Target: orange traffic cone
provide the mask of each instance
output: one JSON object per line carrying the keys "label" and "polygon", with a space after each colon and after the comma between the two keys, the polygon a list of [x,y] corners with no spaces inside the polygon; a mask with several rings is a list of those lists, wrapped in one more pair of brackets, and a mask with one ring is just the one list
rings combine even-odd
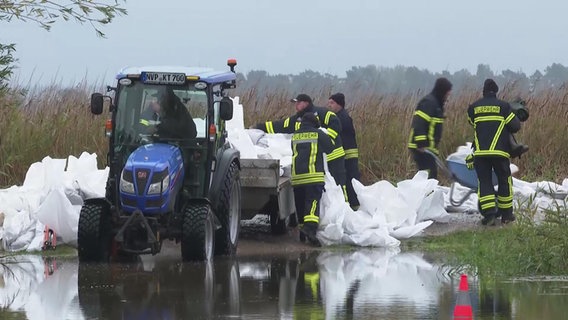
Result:
{"label": "orange traffic cone", "polygon": [[459,290],[457,294],[457,299],[453,314],[454,320],[461,319],[459,320],[466,319],[473,320],[473,315],[472,308],[470,299],[468,286],[467,275],[462,274],[460,279]]}

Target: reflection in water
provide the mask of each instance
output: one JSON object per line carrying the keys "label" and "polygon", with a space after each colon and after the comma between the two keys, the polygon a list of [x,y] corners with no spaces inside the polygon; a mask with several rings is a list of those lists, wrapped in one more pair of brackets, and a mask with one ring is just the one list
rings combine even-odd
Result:
{"label": "reflection in water", "polygon": [[[447,276],[449,267],[429,262],[420,254],[381,249],[355,251],[298,253],[294,256],[272,257],[241,257],[237,260],[219,258],[213,263],[181,263],[173,258],[142,260],[132,263],[106,265],[94,264],[77,264],[75,259],[46,260],[40,256],[19,256],[2,259],[0,285],[0,319],[200,319],[219,318],[266,319],[450,319],[455,301],[458,279]],[[470,277],[470,291],[476,319],[561,319],[568,310],[568,289],[563,279],[527,279],[495,283],[487,283]]]}
{"label": "reflection in water", "polygon": [[69,262],[63,259],[59,260],[44,258],[38,255],[31,255],[27,256],[13,256],[0,259],[1,264],[0,271],[1,276],[0,293],[0,319],[19,319],[14,314],[25,314],[26,319],[82,319],[81,310],[76,302],[77,292],[77,265],[73,261]]}

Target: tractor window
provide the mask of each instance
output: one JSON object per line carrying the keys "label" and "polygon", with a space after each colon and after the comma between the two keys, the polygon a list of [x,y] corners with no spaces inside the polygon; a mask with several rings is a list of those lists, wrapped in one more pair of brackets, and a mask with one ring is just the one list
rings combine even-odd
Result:
{"label": "tractor window", "polygon": [[[207,133],[207,118],[208,102],[206,92],[194,89],[192,85],[180,86],[173,86],[145,84],[135,81],[131,85],[119,87],[117,112],[115,124],[115,141],[119,144],[126,144],[135,143],[146,136],[157,135],[161,138],[184,139],[205,138]],[[188,123],[183,121],[193,121],[195,128]],[[196,132],[196,137],[191,135]]]}
{"label": "tractor window", "polygon": [[174,90],[174,92],[181,100],[187,109],[196,125],[197,135],[198,138],[204,138],[206,137],[208,101],[206,92],[201,91],[187,90]]}

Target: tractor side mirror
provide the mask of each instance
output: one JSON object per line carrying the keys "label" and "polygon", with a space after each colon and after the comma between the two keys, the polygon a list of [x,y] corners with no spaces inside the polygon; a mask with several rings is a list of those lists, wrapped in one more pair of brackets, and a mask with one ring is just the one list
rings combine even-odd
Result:
{"label": "tractor side mirror", "polygon": [[91,112],[96,115],[98,115],[102,113],[103,109],[104,96],[102,94],[98,93],[93,93],[91,96],[91,100],[90,104]]}
{"label": "tractor side mirror", "polygon": [[220,110],[219,108],[220,114],[220,118],[225,121],[230,120],[233,118],[233,101],[229,98],[224,96],[220,102]]}

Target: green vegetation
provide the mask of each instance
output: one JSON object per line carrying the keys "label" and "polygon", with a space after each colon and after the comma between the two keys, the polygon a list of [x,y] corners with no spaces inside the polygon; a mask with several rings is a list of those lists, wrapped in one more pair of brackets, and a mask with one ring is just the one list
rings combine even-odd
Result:
{"label": "green vegetation", "polygon": [[445,261],[450,265],[459,266],[457,271],[466,270],[489,279],[496,276],[566,275],[568,263],[568,237],[565,230],[568,225],[568,211],[565,205],[544,211],[544,221],[537,223],[533,222],[535,210],[531,204],[517,211],[518,221],[511,225],[500,227],[491,227],[479,228],[469,231],[463,231],[441,237],[432,237],[420,240],[413,239],[403,244],[407,249],[417,248],[434,254],[443,252]]}
{"label": "green vegetation", "polygon": [[54,158],[65,158],[70,155],[78,156],[84,151],[92,153],[96,151],[99,158],[99,165],[103,166],[106,155],[104,148],[104,117],[95,117],[91,115],[88,106],[88,94],[93,88],[80,87],[73,89],[48,88],[23,95],[21,90],[17,91],[11,91],[0,97],[0,188],[22,184],[29,166],[33,163],[40,161],[46,156]]}
{"label": "green vegetation", "polygon": [[32,254],[36,255],[40,255],[47,258],[50,257],[56,257],[60,258],[71,257],[77,257],[77,249],[67,244],[62,245],[58,245],[54,250],[45,250],[29,252],[27,251],[7,252],[3,252],[0,256],[0,262],[5,264],[10,262],[10,257],[22,255],[28,255]]}

